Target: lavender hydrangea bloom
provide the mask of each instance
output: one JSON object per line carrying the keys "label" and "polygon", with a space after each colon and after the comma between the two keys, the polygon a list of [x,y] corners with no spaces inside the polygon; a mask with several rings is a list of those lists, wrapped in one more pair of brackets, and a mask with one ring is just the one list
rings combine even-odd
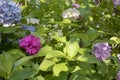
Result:
{"label": "lavender hydrangea bloom", "polygon": [[35,27],[26,25],[23,25],[19,28],[22,28],[26,30],[29,30],[31,33],[35,31],[37,29]]}
{"label": "lavender hydrangea bloom", "polygon": [[93,0],[93,1],[96,5],[100,2],[98,0]]}
{"label": "lavender hydrangea bloom", "polygon": [[78,8],[80,7],[79,4],[72,4],[73,7],[77,9]]}
{"label": "lavender hydrangea bloom", "polygon": [[17,23],[21,20],[21,9],[20,9],[18,4],[17,4],[11,0],[0,0],[0,24],[4,24],[2,25],[6,24],[4,25],[8,24],[9,25]]}
{"label": "lavender hydrangea bloom", "polygon": [[102,42],[104,43],[98,43],[94,44],[93,53],[94,56],[101,61],[103,61],[110,57],[111,53],[110,54],[111,48],[107,42]]}
{"label": "lavender hydrangea bloom", "polygon": [[24,49],[26,52],[27,53],[29,54],[27,55],[31,55],[38,54],[36,53],[40,50],[42,46],[40,42],[40,39],[32,35],[28,35],[19,40],[19,44],[20,48]]}
{"label": "lavender hydrangea bloom", "polygon": [[118,64],[120,64],[120,54],[117,55],[118,60]]}
{"label": "lavender hydrangea bloom", "polygon": [[120,5],[120,0],[113,0],[113,2],[115,6]]}
{"label": "lavender hydrangea bloom", "polygon": [[74,19],[79,19],[80,17],[80,12],[75,8],[70,8],[68,9],[64,11],[63,10],[62,16],[63,18]]}
{"label": "lavender hydrangea bloom", "polygon": [[120,70],[119,70],[116,76],[116,80],[120,80]]}

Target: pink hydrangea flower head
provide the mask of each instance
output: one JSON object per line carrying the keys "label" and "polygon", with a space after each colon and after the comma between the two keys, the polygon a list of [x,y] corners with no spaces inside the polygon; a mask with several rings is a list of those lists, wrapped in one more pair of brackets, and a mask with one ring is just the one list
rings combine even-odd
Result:
{"label": "pink hydrangea flower head", "polygon": [[32,35],[28,35],[19,40],[19,44],[20,48],[24,49],[26,52],[27,53],[29,54],[27,55],[32,55],[37,54],[37,52],[41,49],[42,45],[41,46],[40,39],[39,38],[34,36],[31,34]]}
{"label": "pink hydrangea flower head", "polygon": [[111,52],[111,48],[107,42],[101,42],[103,43],[98,43],[94,44],[93,53],[94,56],[101,61],[103,61],[110,57],[111,55],[110,50]]}
{"label": "pink hydrangea flower head", "polygon": [[120,80],[120,70],[119,70],[116,76],[116,80]]}
{"label": "pink hydrangea flower head", "polygon": [[120,0],[113,0],[113,2],[115,6],[120,5]]}
{"label": "pink hydrangea flower head", "polygon": [[78,8],[80,7],[79,4],[72,4],[73,7],[77,9]]}

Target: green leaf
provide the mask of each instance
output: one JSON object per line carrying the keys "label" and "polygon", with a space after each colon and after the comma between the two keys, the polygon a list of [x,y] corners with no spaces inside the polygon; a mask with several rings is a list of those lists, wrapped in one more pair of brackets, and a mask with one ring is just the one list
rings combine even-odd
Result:
{"label": "green leaf", "polygon": [[84,54],[78,57],[79,62],[80,61],[90,63],[99,63],[99,62],[94,56],[87,54],[84,55]]}
{"label": "green leaf", "polygon": [[46,29],[45,31],[46,28],[39,27],[38,26],[37,31],[36,31],[32,34],[35,35],[37,37],[43,38],[41,37],[46,35]]}
{"label": "green leaf", "polygon": [[60,37],[57,32],[55,36],[53,36],[51,37],[55,39],[59,42],[66,42],[66,37],[64,36],[62,36]]}
{"label": "green leaf", "polygon": [[10,27],[0,27],[0,32],[5,33],[14,33],[17,29],[18,28]]}
{"label": "green leaf", "polygon": [[88,30],[87,34],[89,42],[89,43],[96,39],[101,33],[96,31],[93,29],[92,30]]}
{"label": "green leaf", "polygon": [[81,16],[86,18],[90,11],[90,8],[85,7],[83,8],[81,7],[79,11],[80,11],[80,14]]}
{"label": "green leaf", "polygon": [[44,59],[42,63],[40,64],[39,69],[43,71],[48,71],[50,68],[51,67],[56,63],[54,62],[53,61]]}
{"label": "green leaf", "polygon": [[70,78],[70,80],[90,80],[89,77],[88,79],[85,73],[81,71],[76,71],[78,72],[73,73]]}
{"label": "green leaf", "polygon": [[80,54],[86,54],[92,51],[91,49],[82,48],[78,48],[80,49],[78,50]]}
{"label": "green leaf", "polygon": [[[96,73],[92,74],[90,76],[92,80],[101,80],[101,76],[102,77],[100,74]],[[111,80],[111,79],[110,78],[110,80]]]}
{"label": "green leaf", "polygon": [[14,56],[14,59],[17,59],[26,55],[19,49],[11,49],[8,51],[7,52],[13,56]]}
{"label": "green leaf", "polygon": [[76,33],[72,35],[75,37],[81,39],[82,43],[84,47],[88,45],[89,41],[88,36],[89,35],[81,33],[77,34]]}
{"label": "green leaf", "polygon": [[109,72],[109,68],[108,67],[105,63],[102,63],[97,66],[98,72],[100,74],[103,76],[104,76]]}
{"label": "green leaf", "polygon": [[53,73],[54,71],[55,76],[59,76],[60,72],[64,71],[68,71],[68,67],[67,67],[66,63],[58,63],[60,64],[55,64],[53,68]]}
{"label": "green leaf", "polygon": [[55,58],[59,57],[60,58],[64,58],[66,56],[63,52],[56,50],[52,50],[49,52],[48,53],[46,56],[46,58],[50,59],[51,58]]}
{"label": "green leaf", "polygon": [[68,24],[72,23],[71,22],[71,20],[67,19],[63,19],[63,23]]}
{"label": "green leaf", "polygon": [[1,43],[1,32],[0,34],[0,45]]}
{"label": "green leaf", "polygon": [[59,76],[55,76],[53,80],[67,80],[68,74],[65,72],[61,72]]}
{"label": "green leaf", "polygon": [[8,79],[11,80],[22,80],[33,77],[35,75],[39,72],[38,71],[34,69],[30,68],[25,68],[22,70],[18,70],[11,74],[10,78]]}
{"label": "green leaf", "polygon": [[0,76],[4,77],[8,77],[9,76],[11,72],[12,66],[15,60],[13,59],[15,58],[8,53],[4,52],[0,55]]}
{"label": "green leaf", "polygon": [[41,76],[37,76],[37,80],[45,80],[44,77]]}
{"label": "green leaf", "polygon": [[[91,73],[92,65],[90,63],[78,61],[80,62],[78,62],[79,70],[83,72],[82,73],[90,75]],[[79,72],[79,71],[78,70],[78,72]]]}
{"label": "green leaf", "polygon": [[39,54],[34,55],[37,57],[45,56],[47,54],[52,50],[52,47],[46,45],[45,47],[42,47],[38,53]]}
{"label": "green leaf", "polygon": [[45,80],[55,80],[53,76],[53,74],[46,74],[45,76]]}
{"label": "green leaf", "polygon": [[15,55],[24,56],[24,53],[19,49],[11,49],[7,52],[11,54],[11,55]]}
{"label": "green leaf", "polygon": [[15,69],[20,66],[22,65],[29,60],[33,58],[32,56],[28,56],[30,57],[26,56],[22,58],[21,58],[15,62],[14,66],[14,70]]}
{"label": "green leaf", "polygon": [[119,44],[120,42],[120,38],[115,37],[111,37],[110,40],[117,44]]}
{"label": "green leaf", "polygon": [[78,41],[76,39],[72,38],[69,42],[67,42],[65,49],[67,54],[70,58],[70,60],[74,58],[76,55],[78,51],[79,47]]}
{"label": "green leaf", "polygon": [[14,35],[18,37],[19,38],[23,37],[24,36],[28,33],[30,33],[30,31],[20,28],[16,28],[18,29],[14,32]]}

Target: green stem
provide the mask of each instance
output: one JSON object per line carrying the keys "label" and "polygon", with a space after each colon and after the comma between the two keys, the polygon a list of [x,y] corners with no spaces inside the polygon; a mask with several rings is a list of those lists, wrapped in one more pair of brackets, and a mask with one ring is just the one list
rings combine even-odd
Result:
{"label": "green stem", "polygon": [[25,0],[25,6],[27,6],[27,0]]}

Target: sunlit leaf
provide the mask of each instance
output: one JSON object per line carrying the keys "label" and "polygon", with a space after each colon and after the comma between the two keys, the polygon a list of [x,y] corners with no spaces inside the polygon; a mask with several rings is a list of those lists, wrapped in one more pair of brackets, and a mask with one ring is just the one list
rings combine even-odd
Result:
{"label": "sunlit leaf", "polygon": [[84,54],[78,57],[79,62],[80,61],[90,63],[99,63],[99,62],[93,55],[85,54],[84,56]]}
{"label": "sunlit leaf", "polygon": [[68,67],[67,67],[66,63],[58,63],[60,64],[55,64],[53,68],[53,71],[56,76],[59,76],[60,72],[64,71],[68,71]]}
{"label": "sunlit leaf", "polygon": [[69,42],[67,42],[65,49],[67,53],[67,54],[70,58],[71,59],[75,57],[78,51],[79,47],[78,41],[76,39],[72,38]]}
{"label": "sunlit leaf", "polygon": [[61,58],[59,57],[63,58],[66,57],[65,53],[64,53],[60,51],[54,50],[52,50],[49,52],[48,53],[46,56],[46,58],[49,58],[47,59],[52,58],[58,58],[56,57]]}
{"label": "sunlit leaf", "polygon": [[50,60],[45,60],[47,59],[43,60],[44,61],[40,64],[39,69],[43,71],[48,71],[50,67],[51,67],[56,63]]}
{"label": "sunlit leaf", "polygon": [[91,52],[93,50],[84,48],[79,48],[79,50],[78,50],[80,54],[85,54]]}
{"label": "sunlit leaf", "polygon": [[42,47],[39,51],[35,56],[38,57],[44,56],[49,53],[52,49],[52,47],[45,45],[47,46]]}

